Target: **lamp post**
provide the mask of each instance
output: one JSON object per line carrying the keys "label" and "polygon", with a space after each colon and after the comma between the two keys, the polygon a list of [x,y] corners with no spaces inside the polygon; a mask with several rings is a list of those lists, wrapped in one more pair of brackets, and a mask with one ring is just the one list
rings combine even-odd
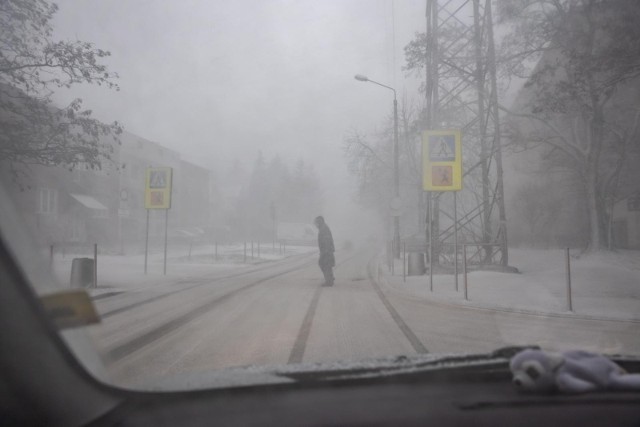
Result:
{"label": "lamp post", "polygon": [[[394,191],[395,201],[398,201],[400,196],[399,187],[399,155],[398,132],[398,123],[397,100],[395,89],[375,81],[371,80],[366,76],[358,74],[354,76],[356,80],[364,82],[370,82],[393,91],[394,97],[393,103],[394,107]],[[394,257],[399,259],[400,251],[400,234],[399,213],[394,211],[394,225],[393,248]]]}

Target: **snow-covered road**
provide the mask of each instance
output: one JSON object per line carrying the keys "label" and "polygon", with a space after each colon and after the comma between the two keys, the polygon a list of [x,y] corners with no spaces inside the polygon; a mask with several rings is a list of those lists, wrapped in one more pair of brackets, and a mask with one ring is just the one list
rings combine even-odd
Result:
{"label": "snow-covered road", "polygon": [[108,369],[116,382],[134,386],[177,375],[235,366],[283,364],[301,362],[323,362],[420,353],[482,352],[513,344],[537,344],[551,348],[580,348],[621,353],[640,354],[640,324],[636,322],[612,321],[491,310],[437,301],[399,291],[382,280],[377,282],[376,254],[371,251],[337,253],[336,285],[324,288],[314,254],[305,254],[240,270],[224,270],[163,284],[132,289],[94,300],[104,321],[88,329],[103,352]]}

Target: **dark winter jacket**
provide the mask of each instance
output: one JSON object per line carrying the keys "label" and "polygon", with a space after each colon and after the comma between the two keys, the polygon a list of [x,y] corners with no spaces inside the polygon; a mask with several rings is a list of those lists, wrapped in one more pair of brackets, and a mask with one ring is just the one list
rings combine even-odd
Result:
{"label": "dark winter jacket", "polygon": [[334,244],[331,232],[328,226],[324,222],[319,226],[318,239],[318,244],[319,250],[321,254],[333,253],[335,251]]}

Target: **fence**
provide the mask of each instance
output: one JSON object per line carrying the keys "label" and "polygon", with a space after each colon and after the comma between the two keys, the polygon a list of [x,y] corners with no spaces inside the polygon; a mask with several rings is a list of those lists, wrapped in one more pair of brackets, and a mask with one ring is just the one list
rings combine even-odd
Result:
{"label": "fence", "polygon": [[[463,279],[463,295],[465,300],[469,300],[468,284],[469,284],[468,274],[470,270],[481,266],[485,269],[495,265],[500,271],[504,271],[501,258],[502,253],[500,244],[476,243],[457,244],[458,253],[456,258],[456,244],[441,244],[439,273],[453,273],[455,280],[455,290],[458,291],[458,275],[462,273]],[[407,253],[421,253],[429,260],[429,254],[425,245],[410,241],[403,241],[401,247],[401,254],[403,282],[406,281],[407,272],[411,271]],[[570,248],[564,248],[565,285],[566,311],[573,312],[572,282],[571,269],[571,254]],[[395,264],[392,249],[392,242],[388,242],[386,249],[386,258],[389,270],[393,276],[395,272]],[[433,291],[433,265],[428,264],[427,271],[429,275],[430,291]],[[458,268],[460,261],[462,265],[462,272]],[[513,272],[517,272],[516,268],[508,268]],[[453,270],[445,268],[454,266]]]}
{"label": "fence", "polygon": [[[172,262],[231,263],[252,263],[286,256],[292,252],[285,242],[271,242],[267,243],[249,240],[245,242],[220,244],[216,241],[212,244],[199,241],[168,245],[168,254]],[[110,246],[104,245],[73,242],[57,242],[47,247],[50,269],[54,270],[60,281],[69,281],[71,287],[88,287],[95,288],[99,286],[99,256],[124,256],[124,254],[113,250]],[[164,253],[164,247],[150,247],[149,255],[156,256]],[[126,256],[144,256],[144,252]],[[146,273],[146,259],[143,266]],[[90,273],[90,281],[85,280]],[[166,275],[166,264],[164,271]],[[141,268],[143,263],[141,258]]]}

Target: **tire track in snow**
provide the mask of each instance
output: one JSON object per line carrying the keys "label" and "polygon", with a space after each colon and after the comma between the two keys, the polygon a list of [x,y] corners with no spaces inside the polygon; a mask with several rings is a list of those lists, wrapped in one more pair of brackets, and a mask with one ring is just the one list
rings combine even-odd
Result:
{"label": "tire track in snow", "polygon": [[421,354],[428,353],[427,349],[411,329],[404,321],[384,294],[376,280],[374,278],[371,261],[370,261],[368,272],[369,280],[378,296],[396,324],[408,340],[416,352]]}
{"label": "tire track in snow", "polygon": [[288,362],[289,364],[302,362],[311,327],[322,289],[322,287],[318,287],[315,292],[312,299],[308,310],[304,318],[299,332],[289,357]]}
{"label": "tire track in snow", "polygon": [[[295,341],[287,363],[289,364],[302,362],[308,339],[318,303],[324,286],[321,286],[316,289],[306,313]],[[357,256],[357,254],[343,260],[335,265],[336,268],[341,265],[351,260]]]}
{"label": "tire track in snow", "polygon": [[271,275],[245,285],[225,294],[219,296],[171,320],[165,322],[155,327],[144,333],[122,343],[114,347],[106,352],[107,361],[114,363],[139,350],[152,344],[168,334],[176,330],[208,312],[217,306],[225,302],[229,299],[244,291],[277,277],[285,275],[297,270],[301,267],[310,264],[308,260],[307,262],[289,269]]}
{"label": "tire track in snow", "polygon": [[[277,264],[271,264],[264,267],[219,277],[209,279],[205,278],[201,278],[189,280],[182,280],[179,284],[192,282],[192,285],[149,298],[144,300],[123,306],[100,314],[100,317],[104,319],[130,310],[168,297],[186,291],[213,283],[232,278],[235,278],[248,275],[263,270],[265,270],[281,266]],[[305,259],[310,255],[304,254],[301,259]],[[306,264],[309,261],[305,261],[302,265]]]}

